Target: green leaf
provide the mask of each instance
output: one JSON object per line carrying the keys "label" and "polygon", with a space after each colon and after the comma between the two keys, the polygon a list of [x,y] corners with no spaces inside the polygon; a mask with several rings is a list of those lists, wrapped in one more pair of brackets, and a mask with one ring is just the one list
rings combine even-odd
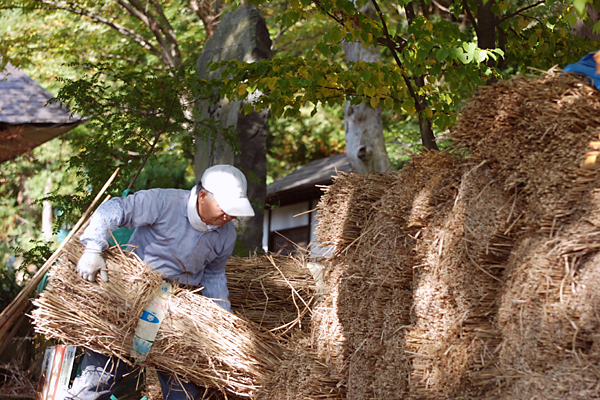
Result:
{"label": "green leaf", "polygon": [[383,101],[383,106],[384,104],[385,108],[392,109],[394,105],[394,102],[392,98],[388,97]]}
{"label": "green leaf", "polygon": [[324,43],[321,42],[316,45],[316,49],[322,54],[326,57],[330,55],[330,47]]}
{"label": "green leaf", "polygon": [[342,31],[339,29],[335,29],[330,32],[330,40],[336,43],[337,43],[341,42],[343,35]]}
{"label": "green leaf", "polygon": [[576,25],[577,21],[577,17],[576,15],[572,13],[568,13],[566,16],[565,14],[563,20],[573,26]]}
{"label": "green leaf", "polygon": [[438,62],[443,62],[448,57],[450,53],[450,49],[446,48],[442,48],[435,51],[435,57]]}
{"label": "green leaf", "polygon": [[219,68],[219,64],[215,62],[210,62],[209,64],[209,68],[208,68],[210,72],[217,70]]}
{"label": "green leaf", "polygon": [[533,33],[528,39],[528,43],[531,48],[532,48],[537,44],[538,40],[538,35],[535,33]]}
{"label": "green leaf", "polygon": [[468,42],[468,43],[463,44],[463,47],[466,53],[467,53],[472,57],[474,52],[477,47],[477,45],[476,44],[472,42]]}
{"label": "green leaf", "polygon": [[578,16],[583,17],[586,15],[586,4],[589,2],[586,0],[573,0],[573,4],[578,15]]}
{"label": "green leaf", "polygon": [[484,50],[478,50],[477,52],[476,50],[477,62],[478,63],[482,63],[487,60],[488,56],[486,51]]}
{"label": "green leaf", "polygon": [[365,87],[364,92],[366,95],[370,97],[375,95],[377,92],[376,88],[371,86],[367,86],[369,87]]}
{"label": "green leaf", "polygon": [[425,48],[420,48],[417,52],[417,58],[422,61],[423,60],[427,59],[427,58],[429,54],[429,50]]}
{"label": "green leaf", "polygon": [[471,59],[467,53],[463,52],[460,48],[456,48],[455,51],[455,57],[459,60],[464,64],[466,64],[470,63]]}
{"label": "green leaf", "polygon": [[244,114],[247,115],[251,114],[254,110],[254,107],[250,104],[245,104],[243,108]]}

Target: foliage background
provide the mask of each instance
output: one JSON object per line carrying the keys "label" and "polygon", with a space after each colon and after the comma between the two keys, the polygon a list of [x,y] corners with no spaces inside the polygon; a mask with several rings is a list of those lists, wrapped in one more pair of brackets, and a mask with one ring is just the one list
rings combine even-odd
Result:
{"label": "foliage background", "polygon": [[[229,82],[200,82],[192,69],[212,28],[193,10],[194,1],[158,1],[175,41],[168,56],[149,50],[145,43],[160,49],[158,38],[142,21],[124,12],[116,3],[91,0],[82,3],[29,0],[0,0],[0,52],[3,63],[10,61],[91,121],[13,161],[2,164],[0,179],[0,267],[3,300],[11,297],[22,280],[15,280],[20,273],[26,280],[28,263],[20,263],[18,247],[37,257],[32,263],[39,266],[60,237],[33,251],[41,238],[41,207],[46,179],[52,176],[56,234],[70,228],[117,165],[123,169],[111,193],[117,197],[130,183],[143,162],[147,162],[132,188],[136,190],[154,187],[190,188],[193,184],[194,141],[186,99],[204,96],[216,87],[235,97],[247,97],[255,88],[269,94],[258,107],[270,107],[268,146],[268,183],[313,160],[345,151],[342,104],[345,99],[382,106],[386,146],[394,167],[401,168],[411,154],[421,148],[418,105],[410,95],[406,82],[413,82],[426,105],[424,111],[443,149],[443,134],[451,126],[464,103],[478,86],[514,75],[531,73],[530,66],[543,70],[574,62],[600,44],[571,35],[570,30],[578,16],[594,22],[586,12],[595,6],[585,0],[540,2],[515,0],[411,2],[403,1],[378,1],[386,22],[387,37],[381,21],[367,21],[348,0],[259,1],[258,5],[267,23],[273,43],[274,60],[250,65],[231,65]],[[340,43],[342,38],[370,44],[379,41],[383,59],[382,64],[347,64]],[[206,15],[211,18],[240,7],[239,2],[212,1]],[[481,49],[476,45],[485,28],[496,32],[493,48]],[[472,23],[488,8],[497,19],[487,27]],[[88,15],[75,14],[55,7],[69,3],[88,11]],[[93,15],[98,15],[132,35],[119,34],[107,24],[96,24]],[[180,100],[171,113],[162,112],[175,97]],[[409,9],[417,10],[413,19],[409,18]]]}

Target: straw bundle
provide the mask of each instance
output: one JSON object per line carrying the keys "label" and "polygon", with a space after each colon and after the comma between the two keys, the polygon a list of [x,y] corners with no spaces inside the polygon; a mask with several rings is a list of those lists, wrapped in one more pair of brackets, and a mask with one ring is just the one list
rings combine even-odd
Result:
{"label": "straw bundle", "polygon": [[598,319],[600,278],[600,178],[594,171],[581,169],[589,142],[600,134],[600,95],[578,76],[550,73],[535,81],[520,78],[483,88],[464,111],[453,135],[456,146],[466,148],[471,154],[463,159],[440,153],[419,154],[398,175],[342,175],[328,190],[319,206],[320,239],[337,245],[325,272],[330,291],[313,313],[312,343],[318,353],[337,374],[348,398],[516,398],[595,398],[600,396],[600,323]]}
{"label": "straw bundle", "polygon": [[[522,399],[535,397],[553,399],[569,397],[574,399],[597,398],[600,394],[600,333],[600,322],[597,317],[600,304],[597,293],[600,286],[600,254],[598,250],[597,228],[588,222],[589,213],[560,226],[560,231],[551,238],[541,233],[529,237],[518,244],[507,268],[509,273],[498,314],[498,326],[505,338],[498,349],[498,365],[500,372],[495,378],[500,395]],[[579,239],[587,234],[587,247]],[[597,212],[600,201],[590,211]],[[580,253],[571,253],[574,248],[579,249]]]}
{"label": "straw bundle", "polygon": [[[213,302],[192,291],[183,289],[175,285],[166,317],[145,363],[166,372],[177,374],[182,378],[206,387],[210,387],[242,396],[250,397],[257,391],[262,381],[276,369],[284,349],[274,336],[267,334],[259,327],[223,310]],[[37,332],[49,338],[85,347],[104,354],[115,356],[128,363],[133,334],[139,316],[162,281],[161,276],[150,271],[137,257],[113,249],[106,252],[106,261],[111,277],[108,283],[91,283],[81,280],[75,272],[75,265],[83,250],[81,245],[73,243],[65,249],[58,267],[52,270],[49,281],[49,288],[33,303],[38,307],[32,314]]]}
{"label": "straw bundle", "polygon": [[460,182],[456,197],[434,210],[428,225],[421,230],[421,240],[416,247],[418,264],[413,282],[413,325],[407,330],[406,349],[412,355],[411,390],[416,398],[437,398],[441,393],[444,397],[459,398],[472,398],[486,391],[487,366],[494,364],[493,350],[501,340],[494,327],[492,318],[497,310],[497,297],[503,269],[502,263],[508,256],[512,243],[509,236],[511,219],[509,196],[499,187],[493,185],[493,172],[483,164],[465,164],[455,172],[465,171],[456,177]]}
{"label": "straw bundle", "polygon": [[393,180],[393,175],[373,172],[363,175],[341,173],[335,178],[336,193],[330,194],[328,188],[324,189],[324,193],[321,198],[318,205],[319,211],[316,218],[319,222],[315,232],[322,244],[335,246],[335,253],[344,250],[348,251],[350,245],[355,244],[355,240],[359,237],[361,231],[367,222],[374,202],[378,200]]}
{"label": "straw bundle", "polygon": [[546,214],[555,214],[556,207],[571,208],[564,203],[572,201],[569,195],[577,195],[572,190],[578,179],[588,180],[590,173],[584,173],[584,178],[579,178],[582,173],[580,166],[590,141],[597,140],[600,132],[600,93],[582,75],[550,71],[538,79],[516,78],[480,88],[468,107],[464,108],[451,136],[456,147],[464,147],[475,156],[485,159],[502,179],[503,188],[540,205],[530,210],[530,215],[522,215],[528,220],[527,225],[533,228],[539,226],[541,218]]}
{"label": "straw bundle", "polygon": [[[447,154],[433,152],[416,156],[397,176],[378,201],[370,202],[371,212],[352,249],[339,251],[328,264],[329,284],[333,286],[322,307],[317,307],[313,318],[315,343],[321,354],[334,353],[336,358],[330,360],[346,378],[348,398],[398,398],[412,393],[421,398],[451,393],[455,388],[447,390],[426,372],[435,369],[447,371],[448,360],[428,358],[430,353],[447,345],[440,334],[447,332],[460,320],[468,318],[475,320],[477,316],[464,314],[470,303],[480,302],[481,292],[478,282],[469,286],[471,280],[491,277],[474,266],[464,270],[464,279],[454,285],[469,289],[459,305],[437,300],[435,296],[440,286],[451,280],[457,264],[470,262],[465,255],[457,257],[457,249],[466,246],[462,236],[464,229],[460,231],[446,219],[449,214],[464,220],[465,207],[471,219],[480,210],[475,206],[488,200],[488,196],[500,202],[497,191],[489,190],[489,174],[477,179],[478,185],[461,183],[461,175],[476,176],[481,167],[472,161],[466,162]],[[364,177],[347,176],[343,190],[338,190],[337,183],[329,189],[329,195],[345,197],[345,192],[362,184]],[[491,232],[478,232],[481,220],[470,221],[469,234],[496,240]],[[463,203],[456,204],[457,196],[470,199],[466,186],[477,200],[467,207]],[[425,308],[420,324],[415,323],[414,314],[420,305]],[[487,249],[491,257],[498,249],[483,242],[478,245]],[[454,264],[440,259],[439,250],[446,259],[455,258]],[[466,334],[463,342],[471,344],[473,337]],[[361,208],[360,204],[351,203],[349,209]],[[419,298],[414,297],[414,291],[420,287]],[[449,315],[444,319],[437,318],[444,312]],[[485,205],[493,211],[501,207],[495,203],[495,208]],[[421,386],[430,388],[421,392],[417,389]],[[431,281],[437,282],[437,286],[430,286]],[[440,236],[448,235],[445,242]],[[468,344],[464,348],[474,351]],[[451,235],[458,237],[449,241]],[[482,252],[479,248],[472,253]]]}
{"label": "straw bundle", "polygon": [[343,390],[339,384],[341,377],[333,370],[308,347],[308,338],[296,337],[290,344],[290,349],[284,354],[281,368],[266,381],[256,398],[278,400],[315,399],[342,399],[346,398]]}
{"label": "straw bundle", "polygon": [[310,315],[310,306],[315,300],[316,287],[312,276],[302,259],[285,256],[257,256],[249,258],[232,257],[228,260],[226,270],[231,305],[236,314],[259,325],[264,329],[280,335],[288,334],[295,327],[302,327],[303,320]]}
{"label": "straw bundle", "polygon": [[487,392],[488,396],[519,398],[591,398],[600,396],[597,361],[600,357],[598,350],[598,324],[596,311],[599,306],[596,294],[600,284],[598,263],[600,199],[597,194],[600,182],[597,172],[581,169],[590,141],[596,140],[600,131],[600,94],[579,75],[549,73],[537,80],[516,79],[482,89],[465,112],[453,135],[463,145],[490,162],[504,187],[513,192],[516,213],[523,218],[514,222],[517,239],[511,256],[506,263],[503,289],[499,296],[495,327],[503,339],[495,349],[497,356],[495,374],[490,373],[488,381],[495,383],[495,390]]}

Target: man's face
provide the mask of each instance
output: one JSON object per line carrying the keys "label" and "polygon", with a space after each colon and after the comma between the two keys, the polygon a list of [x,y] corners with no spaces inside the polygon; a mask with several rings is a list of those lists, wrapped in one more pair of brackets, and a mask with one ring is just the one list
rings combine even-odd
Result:
{"label": "man's face", "polygon": [[205,190],[202,190],[198,196],[198,211],[199,215],[204,223],[208,225],[212,225],[221,226],[227,223],[236,218],[237,217],[230,216],[224,213],[219,206],[213,196],[208,194]]}

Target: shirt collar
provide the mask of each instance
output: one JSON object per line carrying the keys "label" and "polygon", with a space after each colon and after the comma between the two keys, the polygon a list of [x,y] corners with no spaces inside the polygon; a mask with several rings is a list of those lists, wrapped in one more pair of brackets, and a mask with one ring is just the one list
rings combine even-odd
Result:
{"label": "shirt collar", "polygon": [[197,230],[202,232],[211,231],[219,228],[221,226],[212,225],[208,225],[204,223],[198,213],[197,202],[197,186],[194,186],[191,191],[187,206],[187,213],[188,219],[193,228]]}

